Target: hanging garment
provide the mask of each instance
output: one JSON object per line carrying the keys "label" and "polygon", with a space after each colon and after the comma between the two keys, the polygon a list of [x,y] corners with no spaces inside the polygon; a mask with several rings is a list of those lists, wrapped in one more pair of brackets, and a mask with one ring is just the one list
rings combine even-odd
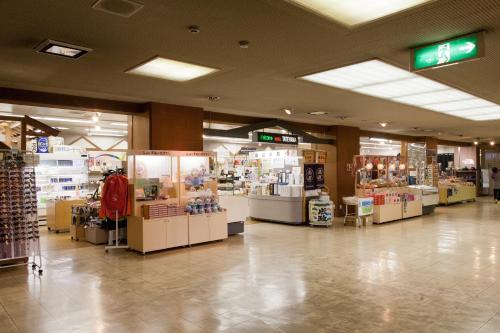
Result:
{"label": "hanging garment", "polygon": [[103,188],[101,198],[101,208],[99,214],[100,218],[107,218],[113,220],[119,219],[130,214],[131,205],[129,204],[128,191],[128,180],[125,175],[117,174],[112,174],[106,178]]}

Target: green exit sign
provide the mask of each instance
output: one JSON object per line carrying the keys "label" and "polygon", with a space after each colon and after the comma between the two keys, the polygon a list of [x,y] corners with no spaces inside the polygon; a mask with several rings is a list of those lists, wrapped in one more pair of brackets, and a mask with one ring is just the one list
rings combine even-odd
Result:
{"label": "green exit sign", "polygon": [[484,56],[484,32],[479,32],[443,41],[425,46],[412,49],[411,56],[411,71],[417,71],[439,67],[479,58]]}

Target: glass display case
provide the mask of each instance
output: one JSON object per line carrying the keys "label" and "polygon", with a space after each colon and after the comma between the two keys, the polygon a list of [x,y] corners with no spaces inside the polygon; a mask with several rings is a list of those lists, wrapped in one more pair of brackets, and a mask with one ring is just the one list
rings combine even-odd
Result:
{"label": "glass display case", "polygon": [[353,162],[356,175],[356,188],[363,188],[394,187],[406,186],[408,185],[407,178],[407,161],[406,157],[396,156],[358,155],[356,155]]}

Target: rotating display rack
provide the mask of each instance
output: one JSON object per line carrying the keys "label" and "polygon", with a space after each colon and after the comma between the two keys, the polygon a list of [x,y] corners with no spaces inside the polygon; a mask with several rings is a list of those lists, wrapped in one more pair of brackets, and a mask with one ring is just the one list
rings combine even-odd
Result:
{"label": "rotating display rack", "polygon": [[37,201],[35,181],[35,154],[11,150],[0,150],[0,268],[31,264],[33,270],[38,269],[39,274],[43,273],[40,248],[37,211]]}

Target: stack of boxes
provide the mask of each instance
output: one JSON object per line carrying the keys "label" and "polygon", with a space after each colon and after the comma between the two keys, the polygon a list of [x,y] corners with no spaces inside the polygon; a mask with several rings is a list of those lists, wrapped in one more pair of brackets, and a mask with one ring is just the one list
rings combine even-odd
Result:
{"label": "stack of boxes", "polygon": [[143,208],[143,217],[146,219],[153,219],[169,217],[183,215],[187,214],[186,213],[184,208],[177,205],[157,204],[153,205],[145,205],[141,208]]}

